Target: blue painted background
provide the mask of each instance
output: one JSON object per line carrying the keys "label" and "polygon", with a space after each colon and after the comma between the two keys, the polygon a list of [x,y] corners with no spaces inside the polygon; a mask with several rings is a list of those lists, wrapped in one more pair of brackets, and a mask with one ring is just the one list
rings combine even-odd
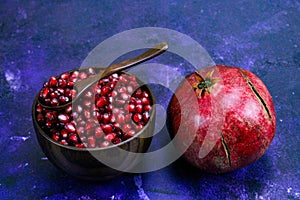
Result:
{"label": "blue painted background", "polygon": [[[259,0],[251,1],[238,0],[234,1],[173,1],[84,1],[0,1],[0,8],[0,140],[0,199],[163,199],[300,199],[300,151],[299,102],[300,91],[299,87],[300,43],[300,2],[295,0],[263,1]],[[31,120],[31,105],[34,97],[43,83],[48,77],[80,66],[81,62],[94,47],[110,36],[129,29],[151,26],[173,29],[188,35],[203,45],[216,63],[238,66],[250,70],[259,76],[265,83],[273,97],[277,114],[277,130],[276,135],[268,151],[259,161],[245,168],[225,175],[215,175],[203,174],[192,168],[180,160],[159,171],[142,174],[125,174],[113,180],[101,183],[92,183],[79,181],[58,170],[46,159],[37,142]],[[180,66],[179,62],[175,59],[170,61],[169,65]],[[182,73],[187,74],[189,69],[182,68]]]}

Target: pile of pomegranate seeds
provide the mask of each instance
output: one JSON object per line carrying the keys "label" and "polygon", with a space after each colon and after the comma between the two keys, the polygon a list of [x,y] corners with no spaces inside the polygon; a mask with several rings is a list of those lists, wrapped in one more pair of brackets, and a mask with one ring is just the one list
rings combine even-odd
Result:
{"label": "pile of pomegranate seeds", "polygon": [[[73,104],[62,109],[53,111],[45,109],[38,103],[36,107],[36,112],[37,120],[40,126],[52,139],[60,144],[74,146],[80,148],[87,148],[105,147],[125,141],[133,136],[146,125],[150,117],[150,113],[152,105],[149,91],[144,87],[140,87],[134,76],[122,73],[123,74],[113,74],[108,77],[101,80],[89,90],[84,93],[80,99]],[[70,85],[74,84],[74,79],[79,81],[95,74],[94,69],[87,69],[85,73],[76,71],[60,75],[58,80],[66,80],[66,85],[63,92],[57,91],[61,87],[50,82],[54,80],[54,77],[49,80],[41,91],[39,98],[53,106],[59,105],[59,103],[64,104],[61,100],[62,96],[69,101],[76,95],[76,91]],[[49,95],[42,96],[46,88],[50,91]],[[58,99],[58,104],[53,104],[54,99]],[[74,91],[71,95],[67,91]],[[55,92],[57,96],[50,95]],[[65,75],[69,75],[64,79]]]}
{"label": "pile of pomegranate seeds", "polygon": [[89,76],[95,74],[95,70],[92,68],[90,68],[84,71],[75,71],[68,73],[68,72],[61,74],[58,78],[54,76],[50,77],[49,81],[44,83],[43,87],[39,94],[39,101],[48,106],[56,106],[65,104],[73,100],[71,99],[76,97],[76,91],[77,90],[73,89],[75,81],[79,81],[85,79]]}

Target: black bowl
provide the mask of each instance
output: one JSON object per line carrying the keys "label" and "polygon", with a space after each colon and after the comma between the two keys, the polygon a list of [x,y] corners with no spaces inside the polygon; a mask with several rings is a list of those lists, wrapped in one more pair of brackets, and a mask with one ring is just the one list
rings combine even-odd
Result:
{"label": "black bowl", "polygon": [[[42,130],[37,121],[36,114],[36,107],[38,100],[38,95],[34,100],[32,108],[32,113],[33,123],[39,144],[45,154],[52,163],[60,169],[69,174],[80,179],[91,180],[106,180],[114,177],[120,174],[124,171],[128,171],[138,164],[140,161],[141,154],[131,154],[134,153],[145,153],[148,149],[151,143],[155,122],[155,100],[153,94],[147,85],[142,85],[149,91],[152,102],[154,106],[152,107],[149,120],[143,129],[142,129],[131,138],[118,144],[102,148],[79,148],[60,144],[56,142],[43,130]],[[118,167],[111,167],[116,166]]]}

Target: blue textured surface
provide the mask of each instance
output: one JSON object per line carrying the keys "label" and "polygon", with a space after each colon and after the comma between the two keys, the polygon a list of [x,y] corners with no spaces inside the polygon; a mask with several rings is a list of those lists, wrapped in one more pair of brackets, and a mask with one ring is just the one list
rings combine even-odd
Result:
{"label": "blue textured surface", "polygon": [[[299,102],[300,90],[299,86],[300,44],[300,2],[295,0],[269,1],[212,1],[203,2],[166,1],[162,2],[150,1],[95,2],[91,1],[48,2],[22,1],[0,1],[0,100],[1,104],[0,113],[0,199],[170,199],[300,199],[300,161]],[[103,40],[117,33],[130,29],[151,26],[169,28],[187,34],[202,44],[208,51],[216,63],[238,66],[252,71],[263,80],[273,97],[277,114],[277,132],[269,149],[261,159],[246,168],[224,175],[216,175],[202,174],[188,166],[180,160],[159,171],[142,174],[125,174],[113,180],[101,183],[90,183],[78,181],[58,170],[46,159],[37,142],[31,120],[31,105],[34,97],[43,83],[50,76],[78,67],[90,51]],[[176,67],[180,64],[174,59],[167,63]],[[182,73],[187,74],[188,69],[182,68]]]}

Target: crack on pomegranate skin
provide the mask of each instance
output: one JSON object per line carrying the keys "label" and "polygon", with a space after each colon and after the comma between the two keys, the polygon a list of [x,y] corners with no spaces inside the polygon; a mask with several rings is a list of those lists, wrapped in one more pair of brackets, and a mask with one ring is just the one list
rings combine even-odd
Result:
{"label": "crack on pomegranate skin", "polygon": [[226,157],[228,161],[230,168],[231,166],[231,155],[229,151],[228,147],[225,141],[224,137],[222,133],[220,133],[221,137],[221,139],[222,145],[226,154]]}
{"label": "crack on pomegranate skin", "polygon": [[239,71],[242,76],[246,81],[252,91],[265,111],[267,114],[269,119],[272,121],[272,118],[269,110],[265,102],[253,84],[250,80],[247,75],[240,70]]}

